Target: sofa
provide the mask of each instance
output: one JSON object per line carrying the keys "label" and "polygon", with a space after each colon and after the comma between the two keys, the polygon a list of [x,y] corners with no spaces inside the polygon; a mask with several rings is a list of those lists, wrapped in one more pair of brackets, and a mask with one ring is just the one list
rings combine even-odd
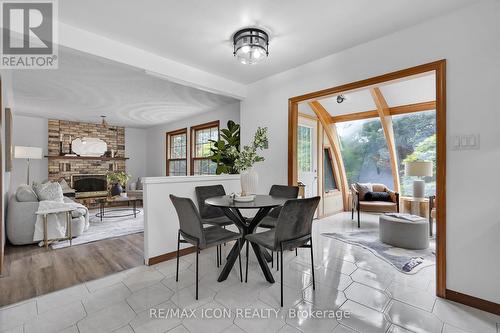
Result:
{"label": "sofa", "polygon": [[[23,245],[37,243],[37,241],[33,241],[34,230],[37,217],[35,213],[37,212],[39,204],[36,194],[29,194],[29,186],[23,185],[10,197],[7,209],[6,224],[6,234],[9,242],[15,245]],[[72,218],[72,234],[74,237],[82,234],[88,228],[88,210],[79,209],[71,212]],[[71,203],[74,201],[67,197],[63,197],[63,201],[67,203]]]}
{"label": "sofa", "polygon": [[393,191],[389,189],[386,185],[382,184],[374,183],[370,184],[372,192],[383,192],[388,193],[389,197],[389,201],[369,201],[365,200],[365,193],[359,191],[358,186],[356,186],[360,184],[351,184],[351,194],[352,204],[351,202],[352,219],[354,219],[354,212],[356,209],[357,215],[357,220],[358,228],[360,228],[360,212],[363,211],[365,212],[382,213],[399,212],[399,193]]}

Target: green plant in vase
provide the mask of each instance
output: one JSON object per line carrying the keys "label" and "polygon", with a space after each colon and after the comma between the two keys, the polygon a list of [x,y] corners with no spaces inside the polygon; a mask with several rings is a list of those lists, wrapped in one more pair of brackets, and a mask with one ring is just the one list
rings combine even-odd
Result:
{"label": "green plant in vase", "polygon": [[242,190],[241,195],[245,196],[246,195],[255,194],[257,190],[258,180],[258,176],[253,167],[255,163],[264,161],[265,158],[257,154],[258,150],[268,149],[267,127],[258,127],[251,145],[246,146],[240,151],[234,164],[235,169],[241,174],[241,184]]}
{"label": "green plant in vase", "polygon": [[236,174],[239,172],[235,167],[235,162],[239,155],[240,151],[240,125],[231,120],[227,121],[227,128],[221,130],[220,139],[218,140],[209,140],[213,145],[211,149],[212,154],[211,157],[211,161],[217,163],[216,174]]}
{"label": "green plant in vase", "polygon": [[107,179],[108,185],[110,184],[112,185],[110,191],[111,196],[115,196],[119,195],[123,192],[123,188],[126,188],[126,183],[130,180],[131,176],[123,171],[111,171],[107,173]]}

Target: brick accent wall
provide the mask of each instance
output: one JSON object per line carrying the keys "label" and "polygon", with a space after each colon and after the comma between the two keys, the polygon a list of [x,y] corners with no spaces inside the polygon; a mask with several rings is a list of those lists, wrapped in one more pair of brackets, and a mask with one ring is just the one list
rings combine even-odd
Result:
{"label": "brick accent wall", "polygon": [[[58,156],[60,153],[60,145],[59,145],[61,134],[63,135],[63,151],[69,154],[70,137],[71,140],[84,137],[98,138],[106,142],[108,150],[117,152],[117,157],[125,157],[125,127],[109,126],[106,128],[99,124],[67,121],[50,119],[48,123],[48,152],[49,156]],[[73,174],[104,174],[111,170],[120,171],[125,171],[125,161],[76,160],[53,159],[49,159],[48,168],[48,179],[56,181],[64,177],[69,184]]]}

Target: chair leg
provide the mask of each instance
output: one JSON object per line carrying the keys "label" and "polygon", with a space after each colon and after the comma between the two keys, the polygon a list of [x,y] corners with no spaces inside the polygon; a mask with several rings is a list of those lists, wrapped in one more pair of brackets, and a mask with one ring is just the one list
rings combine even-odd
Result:
{"label": "chair leg", "polygon": [[179,268],[179,260],[180,242],[180,231],[178,231],[178,240],[177,245],[176,262],[176,282],[178,282]]}
{"label": "chair leg", "polygon": [[241,239],[239,239],[238,242],[239,251],[238,254],[239,265],[240,273],[240,281],[243,282],[242,270],[241,257],[241,252],[243,245],[242,247]]}
{"label": "chair leg", "polygon": [[220,248],[219,250],[219,245],[217,245],[216,248],[216,256],[217,268],[219,268],[220,264],[219,254]]}
{"label": "chair leg", "polygon": [[248,279],[248,270],[249,254],[249,242],[247,239],[246,244],[246,268],[245,279],[245,283],[247,283]]}
{"label": "chair leg", "polygon": [[295,255],[298,256],[298,252],[296,247],[295,250]]}
{"label": "chair leg", "polygon": [[354,220],[354,207],[352,207],[351,212],[351,219]]}
{"label": "chair leg", "polygon": [[311,237],[310,242],[311,248],[310,246],[311,254],[311,264],[312,274],[313,290],[315,290],[315,270],[314,265],[313,252],[313,248],[312,235]]}
{"label": "chair leg", "polygon": [[279,265],[280,263],[279,256],[277,253],[277,259],[276,257],[277,263],[277,271],[279,271]]}
{"label": "chair leg", "polygon": [[281,258],[281,274],[280,272],[281,277],[281,281],[280,285],[281,289],[281,307],[283,307],[283,274],[284,269],[283,266],[283,247],[281,246],[280,256]]}
{"label": "chair leg", "polygon": [[196,300],[198,300],[198,281],[199,271],[198,273],[199,267],[199,248],[197,244],[196,249]]}
{"label": "chair leg", "polygon": [[359,229],[360,227],[360,210],[358,207],[357,212],[358,226]]}
{"label": "chair leg", "polygon": [[274,253],[275,252],[271,251],[271,259],[272,257],[271,264],[271,268],[275,267],[274,266]]}

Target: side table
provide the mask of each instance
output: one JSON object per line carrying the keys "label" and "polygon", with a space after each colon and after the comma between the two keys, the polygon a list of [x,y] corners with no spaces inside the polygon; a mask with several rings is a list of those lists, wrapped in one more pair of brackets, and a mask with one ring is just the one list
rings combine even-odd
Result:
{"label": "side table", "polygon": [[427,198],[401,197],[401,213],[409,213],[413,215],[417,215],[424,218],[428,218],[429,204],[429,199]]}
{"label": "side table", "polygon": [[[66,208],[59,208],[47,210],[38,210],[35,215],[41,215],[43,219],[43,232],[44,236],[43,238],[44,246],[47,250],[48,248],[49,241],[69,240],[71,247],[72,243],[72,234],[71,211],[74,210],[74,207],[70,207]],[[61,213],[65,213],[66,219],[66,237],[52,239],[48,239],[48,216],[52,214],[58,214]]]}

